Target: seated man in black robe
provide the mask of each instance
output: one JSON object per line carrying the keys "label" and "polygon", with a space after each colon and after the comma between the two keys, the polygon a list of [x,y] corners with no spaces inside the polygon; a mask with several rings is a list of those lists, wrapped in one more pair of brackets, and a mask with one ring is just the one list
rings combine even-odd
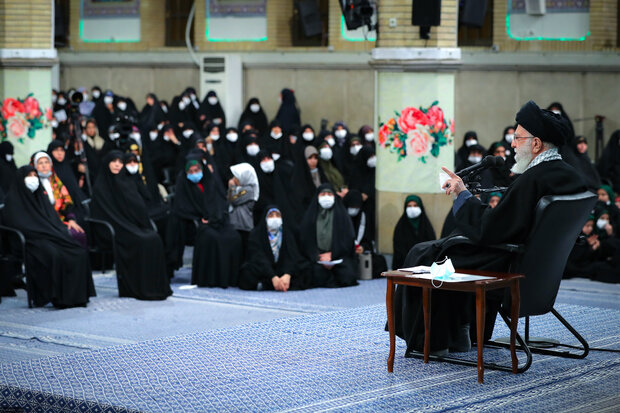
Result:
{"label": "seated man in black robe", "polygon": [[[527,239],[535,219],[535,209],[539,200],[546,195],[579,193],[586,189],[584,182],[575,170],[563,161],[556,148],[565,142],[569,133],[568,127],[560,117],[547,110],[542,110],[532,100],[523,106],[516,116],[518,125],[512,145],[516,153],[516,162],[511,171],[520,175],[510,186],[494,209],[483,204],[467,190],[459,177],[447,169],[443,168],[450,176],[444,187],[447,194],[457,196],[453,208],[457,229],[476,244],[461,244],[445,248],[447,238],[421,243],[412,248],[404,262],[404,266],[429,265],[447,256],[452,260],[455,268],[464,269],[468,268],[501,271],[509,271],[511,258],[509,253],[486,247],[494,244],[507,243],[523,244]],[[466,351],[470,348],[469,333],[473,300],[471,294],[443,291],[433,291],[431,315],[431,350],[440,354],[449,351]],[[407,341],[407,351],[423,349],[424,331],[421,293],[419,288],[398,286],[394,301],[396,334]],[[489,338],[500,301],[488,297],[487,331]]]}

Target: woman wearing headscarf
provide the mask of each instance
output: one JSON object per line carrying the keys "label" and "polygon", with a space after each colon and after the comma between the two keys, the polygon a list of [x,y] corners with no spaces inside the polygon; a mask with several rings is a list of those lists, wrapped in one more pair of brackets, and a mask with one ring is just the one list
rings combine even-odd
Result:
{"label": "woman wearing headscarf", "polygon": [[182,256],[185,237],[191,236],[189,224],[197,223],[193,230],[195,232],[194,251],[192,262],[192,278],[191,283],[203,287],[219,287],[224,288],[237,285],[238,276],[241,254],[241,240],[239,235],[229,223],[226,200],[218,188],[219,178],[211,173],[209,168],[204,167],[202,162],[192,155],[188,159],[185,166],[185,171],[180,173],[177,181],[174,201],[172,210],[174,219],[171,218],[170,222],[176,221],[183,232],[179,234],[177,230],[177,249],[181,254],[176,256],[178,266],[182,260]]}
{"label": "woman wearing headscarf", "polygon": [[359,271],[357,258],[355,254],[355,236],[352,223],[342,202],[330,184],[323,184],[317,189],[315,199],[310,205],[301,223],[300,240],[301,248],[312,270],[312,287],[341,287],[357,285],[357,278]]}
{"label": "woman wearing headscarf", "polygon": [[148,93],[146,96],[146,102],[140,113],[138,123],[140,129],[143,134],[147,133],[158,125],[165,121],[165,115],[161,108],[159,101],[154,93]]}
{"label": "woman wearing headscarf", "polygon": [[283,88],[280,93],[281,104],[274,120],[278,121],[283,129],[288,131],[297,128],[301,125],[300,112],[297,106],[296,99],[293,90],[287,88]]}
{"label": "woman wearing headscarf", "polygon": [[372,273],[373,277],[379,277],[381,273],[387,270],[387,264],[385,258],[375,251],[374,242],[374,229],[367,213],[363,211],[364,203],[361,192],[356,189],[350,189],[347,193],[343,200],[344,205],[347,209],[348,214],[352,220],[355,237],[355,250],[356,254],[372,254]]}
{"label": "woman wearing headscarf", "polygon": [[297,197],[304,212],[313,200],[317,188],[322,184],[328,181],[319,163],[318,152],[314,146],[309,145],[304,148],[304,162],[296,165],[294,170],[293,181],[293,186],[297,193]]}
{"label": "woman wearing headscarf", "polygon": [[372,127],[368,125],[364,125],[359,129],[358,134],[358,138],[359,136],[362,141],[364,146],[366,146],[370,147],[374,150],[376,150],[376,145],[374,137],[374,132]]}
{"label": "woman wearing headscarf", "polygon": [[48,145],[47,152],[50,156],[52,160],[54,173],[66,188],[72,200],[74,207],[74,211],[78,222],[82,222],[86,214],[83,203],[87,198],[79,184],[75,174],[73,170],[66,159],[66,152],[63,143],[57,140],[54,140]]}
{"label": "woman wearing headscarf", "polygon": [[392,269],[396,270],[402,268],[406,257],[412,247],[418,243],[436,239],[435,232],[426,214],[421,198],[416,195],[409,195],[405,200],[403,213],[396,225],[393,235],[393,256]]}
{"label": "woman wearing headscarf", "polygon": [[307,288],[309,280],[308,273],[308,267],[299,251],[294,232],[289,226],[282,213],[275,205],[270,205],[257,226],[251,232],[248,245],[248,260],[241,266],[239,281],[239,288],[247,290],[255,290],[262,284],[262,290],[273,290],[285,292],[289,290],[298,290]]}
{"label": "woman wearing headscarf", "polygon": [[233,176],[228,183],[228,192],[227,199],[230,206],[230,220],[231,224],[239,233],[241,237],[243,247],[242,262],[245,260],[247,249],[247,242],[250,231],[254,228],[254,223],[253,212],[254,206],[260,195],[259,184],[255,170],[249,163],[241,163],[230,166],[230,170]]}
{"label": "woman wearing headscarf", "polygon": [[578,136],[575,140],[575,145],[573,149],[577,160],[576,168],[580,173],[589,189],[593,191],[600,187],[601,183],[599,174],[587,152],[588,146],[587,138],[583,136]]}
{"label": "woman wearing headscarf", "polygon": [[455,160],[455,170],[458,171],[464,168],[464,166],[467,162],[470,154],[470,147],[478,144],[478,140],[477,135],[475,131],[469,131],[464,134],[463,143],[456,153]]}
{"label": "woman wearing headscarf", "polygon": [[201,125],[205,128],[211,124],[218,125],[223,131],[226,127],[226,116],[219,99],[215,91],[211,90],[207,94],[200,105],[200,108],[198,114]]}
{"label": "woman wearing headscarf", "polygon": [[601,178],[610,182],[614,191],[620,194],[620,128],[612,134],[598,162],[597,167]]}
{"label": "woman wearing headscarf", "polygon": [[177,137],[173,126],[168,124],[162,128],[156,140],[151,142],[152,154],[151,160],[155,171],[158,175],[158,182],[169,180],[173,182],[176,177],[177,160],[182,147],[181,141]]}
{"label": "woman wearing headscarf", "polygon": [[11,227],[20,230],[26,238],[26,253],[25,260],[29,278],[32,282],[32,299],[35,306],[42,306],[50,302],[57,308],[84,306],[95,293],[88,253],[71,237],[66,227],[60,220],[43,189],[34,167],[28,165],[22,167],[17,171],[14,182],[7,195],[5,206],[2,211],[3,222],[10,223]]}
{"label": "woman wearing headscarf", "polygon": [[340,171],[335,165],[333,159],[333,151],[328,141],[325,140],[320,143],[318,150],[319,150],[319,166],[323,171],[330,184],[334,187],[339,196],[344,197],[348,191],[348,187],[343,176]]}
{"label": "woman wearing headscarf", "polygon": [[13,145],[9,141],[5,141],[0,143],[0,189],[4,190],[3,191],[5,195],[8,191],[15,178],[17,172],[17,168],[13,159],[14,151]]}
{"label": "woman wearing headscarf", "polygon": [[32,155],[32,164],[36,170],[40,180],[43,192],[48,198],[48,202],[53,206],[62,222],[67,226],[71,236],[86,249],[87,243],[86,236],[84,231],[77,221],[76,208],[75,204],[67,188],[54,171],[52,167],[52,159],[46,152],[40,151]]}
{"label": "woman wearing headscarf", "polygon": [[266,133],[268,126],[268,120],[266,115],[260,103],[258,98],[254,97],[248,101],[244,110],[239,119],[238,126],[240,132],[243,128],[243,124],[247,123],[251,124],[253,128],[257,130],[260,135]]}
{"label": "woman wearing headscarf", "polygon": [[[102,168],[94,186],[92,205],[92,216],[110,223],[115,231],[116,250],[115,254],[119,296],[124,297],[132,297],[143,300],[163,300],[172,294],[166,272],[166,266],[163,243],[152,227],[144,201],[138,192],[134,181],[123,172],[123,153],[119,151],[112,151],[104,156]],[[108,235],[99,234],[103,240]]]}
{"label": "woman wearing headscarf", "polygon": [[[332,147],[334,164],[340,171],[346,179],[347,177],[347,167],[350,160],[350,143],[351,135],[346,124],[342,120],[334,123],[331,134],[335,139],[335,143]],[[326,136],[325,139],[329,139]]]}
{"label": "woman wearing headscarf", "polygon": [[261,149],[259,145],[258,135],[253,131],[248,131],[243,134],[239,143],[236,148],[234,160],[235,163],[241,163],[245,162],[251,164],[256,170],[259,164],[258,155]]}
{"label": "woman wearing headscarf", "polygon": [[500,187],[508,187],[512,183],[513,179],[510,170],[511,166],[507,159],[505,147],[503,146],[501,142],[495,142],[489,147],[488,154],[494,156],[501,156],[504,160],[504,164],[500,166],[491,168],[488,169],[493,185]]}
{"label": "woman wearing headscarf", "polygon": [[513,139],[514,141],[515,129],[515,125],[510,125],[505,127],[502,134],[502,138],[500,139],[499,144],[505,149],[504,153],[506,164],[509,168],[513,166],[515,162],[515,154],[513,149],[511,146]]}

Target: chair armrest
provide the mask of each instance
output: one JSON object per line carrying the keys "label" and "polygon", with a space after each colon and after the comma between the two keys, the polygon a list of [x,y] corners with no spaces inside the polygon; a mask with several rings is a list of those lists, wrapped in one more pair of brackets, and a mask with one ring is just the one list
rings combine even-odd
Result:
{"label": "chair armrest", "polygon": [[[486,246],[484,247],[503,250],[511,253],[515,253],[519,254],[525,251],[524,245],[520,244],[505,243],[503,244],[484,245]],[[459,244],[466,244],[475,245],[475,243],[468,238],[459,234],[458,236],[454,236],[445,241],[444,245],[442,246],[446,249]]]}
{"label": "chair armrest", "polygon": [[152,228],[156,233],[158,230],[158,229],[154,221],[154,220],[149,218],[149,219],[150,224]]}
{"label": "chair armrest", "polygon": [[0,232],[9,232],[15,234],[19,240],[21,245],[22,255],[22,257],[24,261],[24,265],[25,267],[26,253],[26,241],[25,237],[21,231],[16,229],[5,226],[4,225],[0,225]]}
{"label": "chair armrest", "polygon": [[193,220],[193,222],[196,228],[199,228],[200,224],[198,220]]}
{"label": "chair armrest", "polygon": [[106,221],[92,218],[86,216],[85,221],[90,223],[93,224],[104,226],[110,233],[113,241],[114,241],[115,233],[114,229],[110,223]]}

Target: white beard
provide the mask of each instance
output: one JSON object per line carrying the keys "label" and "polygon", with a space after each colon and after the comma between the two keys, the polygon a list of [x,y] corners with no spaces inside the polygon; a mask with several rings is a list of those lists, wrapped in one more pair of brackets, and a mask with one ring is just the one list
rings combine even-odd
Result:
{"label": "white beard", "polygon": [[516,148],[515,153],[515,160],[516,162],[511,169],[511,173],[512,172],[516,174],[521,174],[525,172],[532,160],[531,149],[531,140],[529,144],[520,146],[521,147]]}

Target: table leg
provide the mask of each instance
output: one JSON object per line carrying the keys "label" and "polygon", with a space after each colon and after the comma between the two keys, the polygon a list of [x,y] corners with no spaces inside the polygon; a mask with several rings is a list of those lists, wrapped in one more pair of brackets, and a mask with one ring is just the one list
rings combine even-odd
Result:
{"label": "table leg", "polygon": [[425,330],[424,347],[424,363],[428,363],[429,359],[430,349],[430,334],[431,324],[430,320],[431,306],[431,296],[430,289],[426,287],[422,287],[423,303],[424,325]]}
{"label": "table leg", "polygon": [[388,366],[388,372],[393,372],[393,368],[395,353],[395,335],[394,316],[393,301],[394,287],[394,283],[388,276],[387,281],[386,303],[389,335],[390,343],[390,350],[388,360],[387,362]]}
{"label": "table leg", "polygon": [[520,307],[520,295],[519,280],[517,279],[511,283],[511,313],[510,336],[510,346],[512,365],[512,372],[517,375],[518,367],[518,360],[516,352],[516,347],[515,343]]}
{"label": "table leg", "polygon": [[485,300],[485,289],[479,286],[476,290],[476,311],[477,333],[477,344],[478,358],[477,362],[478,374],[478,382],[483,383],[484,368],[483,355],[484,338],[485,320],[486,305]]}

